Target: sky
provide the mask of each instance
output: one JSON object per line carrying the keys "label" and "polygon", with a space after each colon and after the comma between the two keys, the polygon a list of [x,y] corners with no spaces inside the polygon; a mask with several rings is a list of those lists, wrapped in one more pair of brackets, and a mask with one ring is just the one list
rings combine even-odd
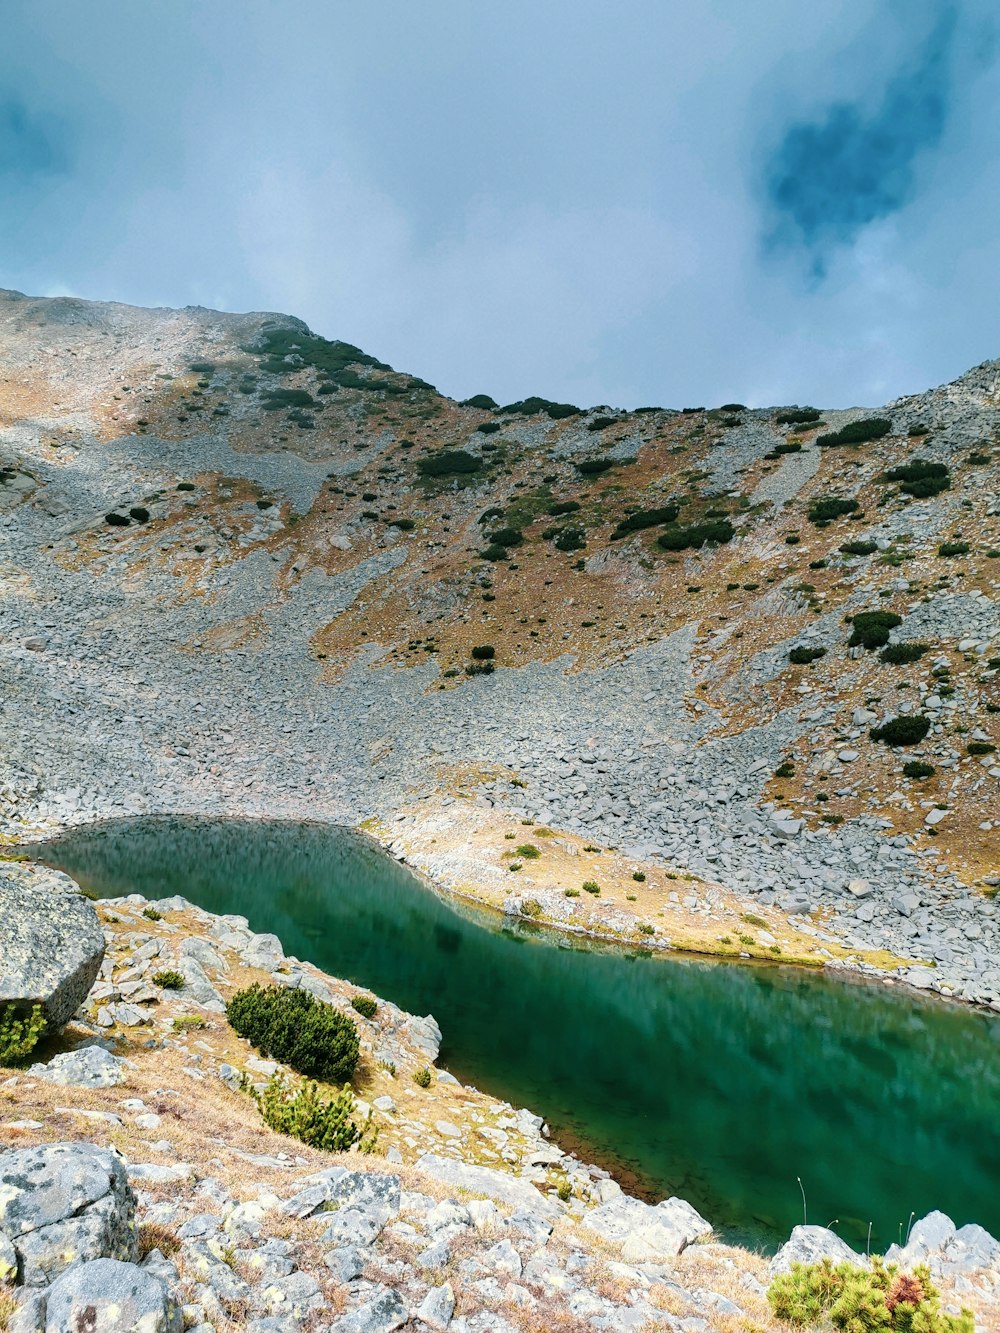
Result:
{"label": "sky", "polygon": [[294,0],[5,0],[0,58],[0,285],[39,295],[294,313],[324,336],[344,339],[460,398],[484,391],[504,402],[534,394],[582,405],[873,405],[947,381],[1000,352],[1000,26],[990,0],[616,0],[507,0],[500,6],[469,0]]}

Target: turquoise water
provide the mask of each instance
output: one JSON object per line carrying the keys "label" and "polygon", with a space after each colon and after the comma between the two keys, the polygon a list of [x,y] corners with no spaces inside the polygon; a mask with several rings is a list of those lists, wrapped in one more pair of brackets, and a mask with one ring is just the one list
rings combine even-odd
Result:
{"label": "turquoise water", "polygon": [[415,1013],[434,1013],[445,1035],[440,1062],[464,1081],[544,1115],[558,1141],[628,1176],[651,1195],[680,1194],[729,1237],[772,1245],[802,1219],[801,1176],[811,1223],[828,1224],[863,1247],[870,1221],[878,1248],[894,1240],[910,1216],[935,1208],[1000,1233],[1000,1019],[883,987],[864,986],[801,970],[646,957],[573,946],[533,927],[499,928],[495,919],[455,910],[366,839],[340,828],[320,825],[142,818],[80,828],[34,850],[39,859],[67,871],[98,897],[181,894],[212,912],[244,914],[256,930],[277,933],[287,952],[361,985]]}

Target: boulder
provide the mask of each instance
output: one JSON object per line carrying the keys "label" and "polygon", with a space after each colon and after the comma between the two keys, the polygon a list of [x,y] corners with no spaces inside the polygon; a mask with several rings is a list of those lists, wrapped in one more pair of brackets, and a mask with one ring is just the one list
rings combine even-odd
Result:
{"label": "boulder", "polygon": [[770,1263],[771,1274],[789,1272],[794,1263],[812,1264],[829,1257],[834,1263],[847,1261],[863,1267],[869,1266],[867,1258],[852,1250],[849,1245],[831,1230],[817,1225],[799,1225],[794,1228],[789,1239],[778,1251]]}
{"label": "boulder", "polygon": [[563,1215],[558,1205],[543,1195],[530,1182],[491,1168],[464,1163],[455,1159],[442,1157],[432,1153],[424,1153],[416,1162],[417,1168],[445,1184],[487,1197],[513,1208],[523,1207],[533,1215],[552,1220]]}
{"label": "boulder", "polygon": [[107,1087],[117,1085],[125,1079],[126,1061],[111,1054],[102,1047],[95,1045],[57,1055],[47,1062],[32,1065],[29,1070],[30,1075],[46,1081],[66,1085],[89,1087]]}
{"label": "boulder", "polygon": [[114,1153],[86,1142],[48,1144],[32,1148],[16,1149],[0,1154],[0,1234],[10,1242],[18,1261],[18,1284],[28,1287],[43,1287],[68,1267],[106,1256],[129,1261],[136,1259],[136,1237],[134,1225],[135,1197],[127,1181],[124,1165]]}
{"label": "boulder", "polygon": [[620,1244],[622,1258],[627,1263],[655,1263],[676,1257],[690,1244],[711,1234],[711,1225],[686,1201],[673,1197],[652,1206],[632,1197],[620,1195],[590,1211],[583,1219],[585,1225],[607,1241]]}
{"label": "boulder", "polygon": [[411,1016],[407,1025],[407,1030],[410,1042],[425,1056],[429,1063],[433,1063],[438,1057],[442,1038],[441,1030],[433,1016],[429,1015],[425,1017]]}
{"label": "boulder", "polygon": [[31,1327],[44,1329],[44,1333],[63,1333],[67,1330],[99,1330],[104,1333],[183,1333],[183,1317],[180,1306],[174,1301],[162,1280],[133,1263],[106,1258],[98,1258],[75,1266],[61,1274],[46,1291],[34,1294],[31,1311],[35,1321]]}
{"label": "boulder", "polygon": [[75,882],[59,872],[32,866],[7,865],[0,875],[0,919],[3,923],[3,949],[0,953],[0,1004],[10,1001],[41,1005],[51,1028],[62,1028],[85,1000],[95,980],[106,950],[103,931],[93,905],[83,896]]}

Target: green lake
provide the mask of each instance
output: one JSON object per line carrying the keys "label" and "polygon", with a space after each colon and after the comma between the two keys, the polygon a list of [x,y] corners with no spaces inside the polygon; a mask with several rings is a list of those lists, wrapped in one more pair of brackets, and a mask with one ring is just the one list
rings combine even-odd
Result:
{"label": "green lake", "polygon": [[691,1201],[727,1238],[772,1246],[803,1218],[801,1176],[811,1222],[830,1225],[863,1249],[871,1222],[874,1247],[885,1248],[910,1218],[936,1208],[1000,1234],[1000,1017],[891,989],[779,966],[722,964],[585,947],[536,928],[508,925],[445,902],[363,836],[330,825],[139,817],[76,829],[32,850],[38,859],[68,872],[96,897],[181,895],[211,912],[243,914],[255,930],[279,935],[286,952],[359,984],[417,1014],[433,1013],[444,1034],[440,1062],[465,1082],[545,1116],[557,1141],[610,1168],[650,1198],[675,1193]]}

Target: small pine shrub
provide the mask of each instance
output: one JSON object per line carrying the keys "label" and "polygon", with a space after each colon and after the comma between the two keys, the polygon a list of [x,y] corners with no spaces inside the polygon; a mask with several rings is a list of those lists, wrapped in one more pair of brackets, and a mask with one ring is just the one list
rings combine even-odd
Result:
{"label": "small pine shrub", "polygon": [[581,888],[586,892],[594,896],[599,896],[601,891],[599,886],[595,881],[587,880],[582,883]]}
{"label": "small pine shrub", "polygon": [[378,1009],[378,1003],[374,998],[368,995],[357,995],[351,998],[352,1007],[363,1017],[367,1019],[372,1019],[375,1015]]}
{"label": "small pine shrub", "polygon": [[745,404],[733,402],[722,404],[718,410],[725,413],[739,413],[747,410]]}
{"label": "small pine shrub", "polygon": [[532,844],[523,844],[516,847],[516,852],[522,859],[529,860],[538,859],[541,855],[539,848]]}
{"label": "small pine shrub", "polygon": [[727,519],[718,519],[669,529],[658,537],[657,543],[661,549],[670,550],[699,549],[708,544],[726,544],[735,536],[735,529]]}
{"label": "small pine shrub", "polygon": [[36,1004],[29,1006],[8,1004],[0,1010],[0,1067],[13,1067],[23,1064],[44,1034],[47,1024],[41,1005]]}
{"label": "small pine shrub", "polygon": [[839,430],[826,433],[817,437],[816,442],[818,446],[829,447],[868,442],[884,437],[891,431],[892,425],[890,420],[878,417],[872,417],[849,423]]}
{"label": "small pine shrub", "polygon": [[857,500],[848,498],[829,496],[815,497],[809,504],[807,515],[808,519],[815,524],[822,525],[830,522],[837,518],[857,512],[860,508]]}
{"label": "small pine shrub", "polygon": [[976,452],[969,455],[965,462],[974,466],[982,466],[988,464],[991,460],[991,455],[984,453]]}
{"label": "small pine shrub", "polygon": [[845,1262],[835,1265],[827,1258],[814,1265],[794,1264],[790,1272],[776,1276],[766,1294],[775,1318],[797,1327],[825,1326],[842,1333],[975,1333],[974,1317],[967,1308],[954,1317],[940,1310],[940,1297],[926,1266],[917,1266],[910,1275],[874,1256],[869,1270]]}
{"label": "small pine shrub", "polygon": [[479,433],[486,434],[492,434],[498,432],[501,428],[498,422],[486,422],[481,424],[476,428]]}
{"label": "small pine shrub", "polygon": [[967,753],[971,756],[982,756],[996,752],[996,747],[993,743],[981,741],[970,741],[966,747]]}
{"label": "small pine shrub", "polygon": [[152,979],[155,984],[163,989],[176,990],[180,990],[184,985],[185,979],[181,973],[173,969],[165,969],[154,974]]}
{"label": "small pine shrub", "polygon": [[944,464],[920,459],[915,459],[908,463],[889,469],[886,474],[888,480],[900,483],[900,490],[916,498],[927,498],[942,492],[950,487],[950,475],[948,467]]}
{"label": "small pine shrub", "polygon": [[904,715],[889,720],[880,727],[870,729],[870,736],[875,740],[894,747],[917,744],[925,738],[930,728],[930,721],[927,717],[916,715]]}
{"label": "small pine shrub", "polygon": [[483,410],[495,410],[499,407],[494,399],[488,395],[484,394],[476,394],[462,402],[462,405]]}
{"label": "small pine shrub", "polygon": [[495,656],[495,647],[491,645],[481,645],[472,647],[470,655],[473,659],[479,661],[492,660]]}
{"label": "small pine shrub", "polygon": [[861,646],[870,651],[887,645],[890,631],[902,624],[902,617],[892,612],[874,611],[854,614],[852,621],[852,633],[848,643],[850,647]]}
{"label": "small pine shrub", "polygon": [[206,1028],[207,1024],[204,1019],[199,1016],[193,1015],[182,1015],[172,1019],[172,1026],[173,1030],[181,1033],[196,1030],[202,1030]]}
{"label": "small pine shrub", "polygon": [[554,537],[553,544],[558,551],[569,552],[581,549],[586,545],[586,539],[584,531],[577,527],[564,527]]}
{"label": "small pine shrub", "polygon": [[588,423],[587,427],[588,431],[595,432],[602,431],[613,425],[617,424],[619,418],[604,416],[598,416]]}
{"label": "small pine shrub", "polygon": [[619,522],[610,535],[610,540],[614,541],[619,540],[631,533],[652,527],[674,522],[679,514],[679,506],[675,504],[635,511]]}
{"label": "small pine shrub", "polygon": [[430,478],[474,473],[482,467],[481,460],[467,451],[459,449],[443,449],[417,460],[417,470],[422,477]]}
{"label": "small pine shrub", "polygon": [[877,548],[875,541],[865,540],[858,540],[845,543],[840,545],[839,549],[841,553],[854,556],[866,556],[872,554]]}
{"label": "small pine shrub", "polygon": [[232,1028],[265,1056],[281,1061],[307,1077],[338,1084],[351,1080],[359,1055],[359,1039],[354,1023],[345,1015],[303,990],[276,986],[266,987],[256,984],[235,993],[226,1006],[226,1016]]}
{"label": "small pine shrub", "polygon": [[766,929],[768,924],[764,918],[752,913],[745,913],[740,917],[745,923],[757,928]]}
{"label": "small pine shrub", "polygon": [[819,421],[821,414],[817,409],[810,407],[796,407],[785,409],[778,413],[775,419],[778,424],[786,424],[790,425],[807,424]]}
{"label": "small pine shrub", "polygon": [[556,420],[580,414],[581,409],[571,404],[554,402],[537,396],[533,396],[507,405],[499,410],[505,413],[514,413],[522,415],[535,415],[544,413]]}
{"label": "small pine shrub", "polygon": [[487,534],[490,543],[506,547],[518,546],[524,542],[524,536],[520,529],[510,526],[504,526]]}
{"label": "small pine shrub", "polygon": [[609,471],[614,465],[614,460],[606,458],[584,459],[574,464],[578,472],[583,476],[597,476]]}
{"label": "small pine shrub", "polygon": [[418,1086],[424,1089],[428,1088],[431,1083],[431,1073],[429,1068],[425,1066],[417,1070],[413,1075],[414,1081]]}
{"label": "small pine shrub", "polygon": [[961,541],[954,541],[950,542],[945,542],[939,545],[937,553],[938,557],[954,557],[968,554],[971,548],[967,542]]}
{"label": "small pine shrub", "polygon": [[646,923],[638,923],[637,928],[638,932],[648,936],[651,936],[655,934],[655,928],[653,925]]}
{"label": "small pine shrub", "polygon": [[154,922],[162,920],[162,914],[153,907],[149,906],[144,908],[142,914],[144,918]]}
{"label": "small pine shrub", "polygon": [[775,771],[774,777],[785,779],[793,777],[795,773],[794,763],[790,761],[783,761]]}
{"label": "small pine shrub", "polygon": [[826,649],[821,647],[796,646],[789,651],[789,662],[798,665],[805,665],[821,658],[826,654]]}
{"label": "small pine shrub", "polygon": [[634,871],[632,874],[633,881],[641,883],[646,881],[646,876],[644,872],[638,871]]}
{"label": "small pine shrub", "polygon": [[492,562],[498,562],[509,558],[509,553],[507,548],[496,543],[492,543],[479,553],[482,558]]}
{"label": "small pine shrub", "polygon": [[580,890],[573,888],[568,888],[564,890],[564,896],[568,898],[580,897]]}
{"label": "small pine shrub", "polygon": [[929,645],[916,642],[888,644],[879,654],[881,660],[890,664],[907,664],[919,660],[929,649]]}
{"label": "small pine shrub", "polygon": [[316,1082],[308,1081],[289,1086],[281,1075],[274,1075],[257,1099],[262,1118],[271,1129],[286,1134],[320,1150],[332,1152],[344,1152],[362,1139],[363,1132],[351,1118],[356,1108],[355,1100],[347,1083],[333,1099],[321,1099]]}
{"label": "small pine shrub", "polygon": [[546,511],[549,516],[560,516],[579,511],[581,507],[580,503],[575,500],[554,502],[548,505]]}
{"label": "small pine shrub", "polygon": [[902,770],[904,776],[911,779],[923,779],[932,776],[935,771],[935,767],[927,762],[915,760],[904,763]]}

